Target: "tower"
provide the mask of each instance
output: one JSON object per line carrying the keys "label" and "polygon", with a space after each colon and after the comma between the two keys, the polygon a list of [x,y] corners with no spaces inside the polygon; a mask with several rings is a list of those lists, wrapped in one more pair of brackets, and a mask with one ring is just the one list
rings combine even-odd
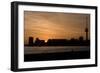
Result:
{"label": "tower", "polygon": [[86,18],[86,26],[85,30],[86,36],[86,42],[88,39],[88,25],[87,16]]}

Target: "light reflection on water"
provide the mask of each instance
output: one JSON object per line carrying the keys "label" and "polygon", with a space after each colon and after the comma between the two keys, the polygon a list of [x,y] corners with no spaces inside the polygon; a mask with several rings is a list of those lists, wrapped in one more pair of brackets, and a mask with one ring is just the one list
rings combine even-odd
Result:
{"label": "light reflection on water", "polygon": [[90,50],[90,46],[49,46],[48,48],[48,46],[34,47],[25,46],[24,49],[24,54],[34,54],[47,53],[51,53],[64,52],[69,52],[74,51],[72,52],[79,51],[89,51]]}

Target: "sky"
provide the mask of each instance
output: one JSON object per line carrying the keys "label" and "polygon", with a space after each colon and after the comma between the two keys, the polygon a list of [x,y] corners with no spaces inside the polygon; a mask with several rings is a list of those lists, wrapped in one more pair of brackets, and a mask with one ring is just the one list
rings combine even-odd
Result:
{"label": "sky", "polygon": [[[28,41],[29,37],[33,37],[35,41],[36,38],[42,39],[40,40],[45,40],[45,42],[49,39],[69,39],[73,38],[77,39],[81,36],[83,36],[84,40],[86,37],[85,32],[86,24],[88,28],[90,31],[90,15],[88,14],[71,13],[67,13],[53,12],[44,12],[28,11],[24,11],[24,43],[27,44],[28,44]],[[88,39],[90,37],[90,33],[89,31],[89,35]]]}

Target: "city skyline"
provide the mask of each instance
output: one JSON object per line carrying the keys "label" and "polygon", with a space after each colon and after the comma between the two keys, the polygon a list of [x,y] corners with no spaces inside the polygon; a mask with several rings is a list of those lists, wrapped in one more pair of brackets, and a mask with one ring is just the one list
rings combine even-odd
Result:
{"label": "city skyline", "polygon": [[85,40],[86,38],[86,34],[85,29],[88,28],[88,38],[90,38],[90,31],[89,33],[90,27],[90,15],[88,14],[84,14],[68,13],[60,13],[56,12],[58,13],[54,12],[39,12],[25,11],[24,14],[25,18],[24,16],[24,43],[26,44],[28,43],[28,39],[31,35],[32,38],[33,36],[35,40],[37,37],[41,39],[41,40],[45,40],[45,42],[49,39],[69,39],[73,38],[78,39],[81,35]]}

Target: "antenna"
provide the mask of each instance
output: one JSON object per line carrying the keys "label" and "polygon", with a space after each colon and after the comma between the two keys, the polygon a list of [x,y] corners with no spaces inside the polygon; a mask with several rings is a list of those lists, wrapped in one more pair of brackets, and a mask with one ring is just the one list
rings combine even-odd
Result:
{"label": "antenna", "polygon": [[86,26],[85,30],[86,34],[86,42],[88,39],[88,19],[87,21],[88,17],[86,15]]}

